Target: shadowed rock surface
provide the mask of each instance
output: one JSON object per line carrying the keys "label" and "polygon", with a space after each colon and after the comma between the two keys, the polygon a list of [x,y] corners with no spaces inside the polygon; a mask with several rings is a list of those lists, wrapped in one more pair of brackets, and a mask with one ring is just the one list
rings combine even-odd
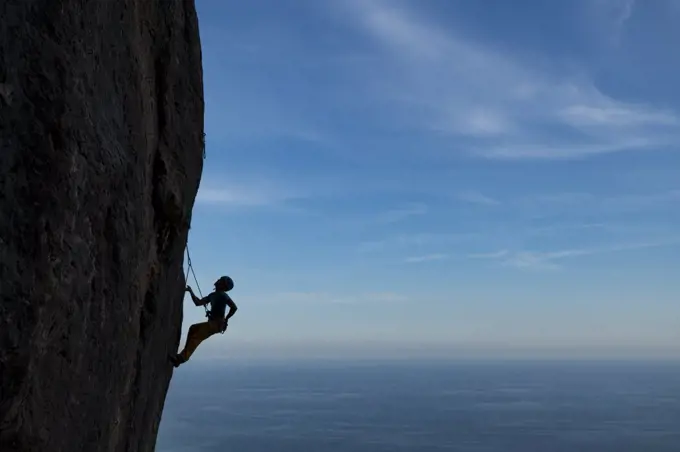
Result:
{"label": "shadowed rock surface", "polygon": [[203,97],[201,51],[194,1],[173,0],[0,0],[0,243],[0,451],[30,451],[152,451],[173,367],[167,361],[168,353],[175,352],[179,344],[183,294],[183,252],[203,163]]}

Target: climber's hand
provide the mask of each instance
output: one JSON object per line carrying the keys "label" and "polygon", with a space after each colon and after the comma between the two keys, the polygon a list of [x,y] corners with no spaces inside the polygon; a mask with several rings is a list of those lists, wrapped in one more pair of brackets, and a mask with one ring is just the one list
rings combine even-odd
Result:
{"label": "climber's hand", "polygon": [[185,288],[185,292],[188,292],[193,293],[193,291],[191,287],[187,285]]}
{"label": "climber's hand", "polygon": [[221,332],[225,332],[228,326],[228,322],[229,321],[225,320],[224,319],[222,327]]}

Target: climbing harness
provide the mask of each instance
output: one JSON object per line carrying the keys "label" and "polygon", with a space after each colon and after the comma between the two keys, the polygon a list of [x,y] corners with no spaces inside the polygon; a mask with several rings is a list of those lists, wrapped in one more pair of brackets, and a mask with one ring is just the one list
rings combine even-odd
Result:
{"label": "climbing harness", "polygon": [[[189,271],[192,275],[196,284],[197,289],[202,300],[203,296],[197,278],[194,271],[189,251],[188,244],[186,246],[187,262],[188,264],[187,273],[185,277],[185,286],[188,281]],[[205,304],[204,306],[206,318],[210,319],[210,312]],[[222,329],[220,334],[224,334],[227,329]]]}

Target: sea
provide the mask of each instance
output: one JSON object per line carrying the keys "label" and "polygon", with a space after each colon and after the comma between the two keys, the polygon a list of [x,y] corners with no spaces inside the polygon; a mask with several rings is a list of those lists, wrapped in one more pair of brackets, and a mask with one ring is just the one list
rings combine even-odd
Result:
{"label": "sea", "polygon": [[680,363],[663,362],[487,361],[348,361],[251,362],[227,360],[215,362],[190,362],[175,370],[162,418],[156,447],[157,452],[444,452],[680,452]]}

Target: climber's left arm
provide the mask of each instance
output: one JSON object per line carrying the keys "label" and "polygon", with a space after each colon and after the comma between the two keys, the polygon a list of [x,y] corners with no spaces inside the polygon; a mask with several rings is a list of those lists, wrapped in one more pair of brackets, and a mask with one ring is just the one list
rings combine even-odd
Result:
{"label": "climber's left arm", "polygon": [[228,321],[230,317],[231,318],[236,312],[238,308],[236,304],[234,302],[230,297],[227,297],[227,301],[226,302],[230,309],[225,318],[225,325]]}

